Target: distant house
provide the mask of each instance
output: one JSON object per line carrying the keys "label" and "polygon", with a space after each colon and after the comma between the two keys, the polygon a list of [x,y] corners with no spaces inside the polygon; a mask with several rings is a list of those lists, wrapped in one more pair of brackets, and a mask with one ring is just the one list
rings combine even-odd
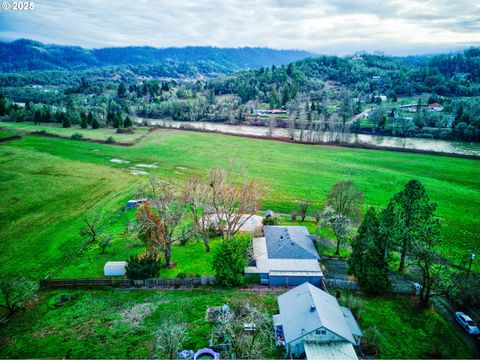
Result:
{"label": "distant house", "polygon": [[376,101],[378,99],[379,99],[383,102],[387,101],[387,96],[383,95],[379,95],[374,97]]}
{"label": "distant house", "polygon": [[279,314],[273,316],[274,325],[277,345],[283,346],[290,357],[305,357],[309,359],[358,359],[354,347],[359,346],[362,337],[362,333],[349,308],[339,306],[336,298],[309,283],[302,284],[278,297]]}
{"label": "distant house", "polygon": [[306,227],[302,226],[264,226],[264,237],[260,237],[254,238],[252,244],[254,261],[245,270],[246,276],[259,275],[261,284],[272,286],[276,286],[289,285],[294,286],[299,285],[307,281],[319,286],[322,284],[323,274],[318,261],[320,257]]}
{"label": "distant house", "polygon": [[426,106],[429,111],[439,112],[443,111],[444,107],[441,104],[437,103],[433,103]]}
{"label": "distant house", "polygon": [[257,115],[273,115],[288,114],[287,110],[279,109],[260,109],[256,110],[256,112]]}
{"label": "distant house", "polygon": [[[254,237],[262,235],[263,223],[262,224],[263,219],[262,216],[256,215],[245,215],[240,216],[238,223],[240,224],[239,231],[249,234]],[[211,226],[212,226],[221,232],[221,228],[226,231],[223,226],[219,226],[219,218],[217,214],[212,214],[207,217],[207,221],[209,221]],[[225,221],[225,215],[221,215],[221,220]]]}
{"label": "distant house", "polygon": [[[441,104],[437,103],[431,103],[433,104],[424,105],[420,105],[420,109],[423,110],[433,111],[436,112],[440,112],[444,110],[444,108]],[[412,112],[416,112],[418,108],[418,104],[406,104],[408,105],[399,106],[399,108],[403,108],[405,111]]]}

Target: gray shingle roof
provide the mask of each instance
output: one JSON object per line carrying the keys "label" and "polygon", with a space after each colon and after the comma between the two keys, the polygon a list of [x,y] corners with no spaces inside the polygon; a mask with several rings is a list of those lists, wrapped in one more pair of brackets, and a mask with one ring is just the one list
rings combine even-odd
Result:
{"label": "gray shingle roof", "polygon": [[278,301],[285,340],[288,343],[322,327],[336,334],[352,344],[356,344],[344,315],[335,297],[334,297],[307,282],[279,296]]}
{"label": "gray shingle roof", "polygon": [[304,226],[264,226],[264,232],[266,241],[268,256],[271,259],[319,259],[319,255],[309,234],[308,229]]}
{"label": "gray shingle roof", "polygon": [[353,336],[354,335],[359,336],[363,336],[362,332],[357,323],[350,309],[345,307],[340,307],[342,312],[343,313],[348,326]]}

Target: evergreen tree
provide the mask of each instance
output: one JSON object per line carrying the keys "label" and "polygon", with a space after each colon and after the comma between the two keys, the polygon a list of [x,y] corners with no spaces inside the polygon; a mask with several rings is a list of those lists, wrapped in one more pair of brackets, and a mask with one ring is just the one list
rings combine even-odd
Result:
{"label": "evergreen tree", "polygon": [[81,120],[80,126],[83,130],[84,129],[88,128],[88,119],[87,114],[86,116],[83,112],[80,116]]}
{"label": "evergreen tree", "polygon": [[167,92],[170,90],[169,85],[167,81],[163,81],[162,83],[161,90]]}
{"label": "evergreen tree", "polygon": [[281,103],[284,107],[290,100],[290,89],[287,83],[283,88],[282,93],[282,99]]}
{"label": "evergreen tree", "polygon": [[39,124],[42,120],[42,114],[40,110],[35,110],[33,120],[35,124]]}
{"label": "evergreen tree", "polygon": [[109,125],[113,125],[114,127],[116,117],[114,112],[110,111],[108,111],[107,114],[107,124]]}
{"label": "evergreen tree", "polygon": [[128,115],[127,115],[124,121],[123,126],[126,128],[131,128],[133,125],[132,121]]}
{"label": "evergreen tree", "polygon": [[125,84],[122,82],[118,85],[117,94],[120,98],[124,98],[126,95],[127,90]]}
{"label": "evergreen tree", "polygon": [[0,116],[2,116],[8,114],[8,105],[7,100],[4,94],[0,93]]}
{"label": "evergreen tree", "polygon": [[358,233],[352,243],[352,254],[349,260],[349,272],[358,277],[360,285],[365,289],[369,291],[380,292],[385,290],[390,287],[389,273],[388,264],[386,260],[386,242],[381,232],[380,222],[374,208],[370,207],[365,216],[358,230]]}
{"label": "evergreen tree", "polygon": [[46,105],[44,105],[41,114],[41,121],[44,122],[50,122],[52,118],[52,115],[50,107]]}
{"label": "evergreen tree", "polygon": [[455,116],[454,123],[453,121],[452,128],[454,128],[459,124],[462,122],[464,122],[464,109],[463,104],[460,104],[460,105]]}
{"label": "evergreen tree", "polygon": [[405,260],[407,255],[410,251],[413,242],[417,240],[424,228],[431,221],[434,216],[434,212],[437,206],[436,202],[431,202],[423,185],[420,181],[413,179],[408,182],[403,190],[392,197],[396,207],[397,215],[396,229],[399,234],[401,258],[398,271],[403,272],[405,268]]}
{"label": "evergreen tree", "polygon": [[121,128],[123,125],[123,120],[120,114],[121,113],[112,113],[114,114],[113,119],[113,127],[116,128]]}
{"label": "evergreen tree", "polygon": [[71,123],[69,117],[65,115],[63,118],[62,125],[63,128],[67,128],[71,127]]}
{"label": "evergreen tree", "polygon": [[92,114],[92,119],[93,117],[91,124],[92,129],[98,129],[100,126],[100,124],[96,116],[94,117]]}
{"label": "evergreen tree", "polygon": [[271,109],[276,109],[279,104],[279,102],[277,90],[275,84],[272,87],[270,94],[269,101],[270,110]]}
{"label": "evergreen tree", "polygon": [[87,121],[88,125],[92,126],[94,120],[94,116],[92,112],[90,111],[88,115]]}
{"label": "evergreen tree", "polygon": [[82,129],[84,129],[88,128],[88,118],[86,114],[82,112],[80,116],[81,118],[81,123],[80,125]]}

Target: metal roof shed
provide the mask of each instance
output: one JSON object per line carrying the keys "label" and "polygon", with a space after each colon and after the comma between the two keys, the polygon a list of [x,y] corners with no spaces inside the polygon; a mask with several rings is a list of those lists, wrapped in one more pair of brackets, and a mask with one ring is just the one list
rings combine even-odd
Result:
{"label": "metal roof shed", "polygon": [[104,269],[104,276],[124,276],[126,272],[126,268],[127,262],[125,261],[110,261],[105,264]]}

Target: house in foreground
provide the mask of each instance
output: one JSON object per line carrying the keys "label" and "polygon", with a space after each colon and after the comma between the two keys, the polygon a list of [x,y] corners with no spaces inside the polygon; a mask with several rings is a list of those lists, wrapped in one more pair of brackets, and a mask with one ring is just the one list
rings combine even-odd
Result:
{"label": "house in foreground", "polygon": [[306,227],[302,226],[263,226],[264,237],[254,238],[252,243],[253,251],[253,260],[250,265],[245,270],[246,276],[259,275],[261,284],[273,286],[296,286],[308,282],[318,286],[322,285],[323,279],[323,273],[319,264],[319,255]]}
{"label": "house in foreground", "polygon": [[277,345],[283,345],[289,356],[294,358],[305,357],[309,359],[358,359],[354,347],[360,345],[362,333],[350,309],[340,306],[335,297],[309,283],[304,283],[278,297],[279,314],[273,316]]}

